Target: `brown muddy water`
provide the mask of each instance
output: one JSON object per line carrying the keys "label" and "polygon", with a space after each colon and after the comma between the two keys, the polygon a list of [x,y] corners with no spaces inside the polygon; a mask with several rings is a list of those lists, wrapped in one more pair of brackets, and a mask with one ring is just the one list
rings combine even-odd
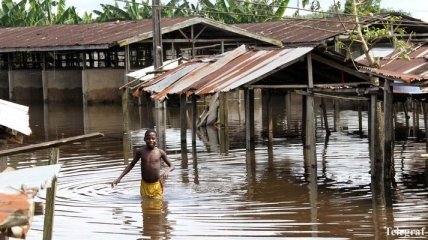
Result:
{"label": "brown muddy water", "polygon": [[[182,154],[180,139],[179,108],[167,107],[167,124],[164,141],[168,155],[177,168],[166,182],[164,200],[159,202],[141,201],[139,194],[139,163],[114,190],[109,185],[121,172],[125,166],[123,155],[122,115],[121,106],[100,105],[87,107],[49,104],[30,106],[30,119],[33,135],[25,139],[26,144],[35,143],[95,132],[103,132],[105,137],[61,147],[60,152],[61,173],[58,179],[53,240],[98,239],[106,240],[135,239],[367,239],[428,238],[428,191],[427,160],[420,158],[420,153],[425,153],[425,143],[412,140],[395,142],[395,180],[391,190],[383,191],[371,186],[370,167],[367,138],[353,133],[358,130],[358,112],[355,106],[342,106],[340,113],[340,124],[336,126],[337,130],[327,139],[321,126],[321,118],[318,114],[317,147],[317,179],[311,182],[305,173],[301,138],[296,136],[300,129],[301,108],[299,103],[292,104],[288,115],[284,114],[286,105],[282,99],[276,99],[274,104],[275,122],[273,147],[269,149],[262,130],[260,101],[256,99],[256,149],[253,156],[245,151],[245,126],[243,107],[235,100],[229,101],[229,148],[227,152],[218,142],[218,131],[213,128],[199,130],[196,145],[196,154],[192,153],[191,133],[188,129],[187,154]],[[132,107],[130,143],[134,149],[144,144],[143,136],[145,129],[153,127],[151,110],[144,107]],[[47,151],[39,151],[29,154],[11,157],[6,161],[9,166],[20,168],[47,164]],[[27,239],[42,239],[43,216],[36,216]],[[330,128],[333,128],[333,112],[331,106],[328,110]],[[367,136],[367,113],[363,111],[363,128]],[[402,114],[397,114],[398,119],[403,119]]]}

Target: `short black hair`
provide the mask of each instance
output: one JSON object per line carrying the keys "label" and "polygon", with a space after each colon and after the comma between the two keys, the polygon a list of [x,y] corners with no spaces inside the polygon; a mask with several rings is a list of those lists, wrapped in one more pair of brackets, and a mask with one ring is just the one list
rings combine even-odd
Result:
{"label": "short black hair", "polygon": [[152,129],[148,129],[148,131],[147,129],[144,136],[145,140],[148,136],[149,137],[150,134],[153,133],[156,135],[157,135],[157,132],[156,131]]}

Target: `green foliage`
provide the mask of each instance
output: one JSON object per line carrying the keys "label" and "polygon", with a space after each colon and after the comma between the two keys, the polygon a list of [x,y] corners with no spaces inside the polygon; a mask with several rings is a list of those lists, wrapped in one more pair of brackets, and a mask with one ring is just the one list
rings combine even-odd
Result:
{"label": "green foliage", "polygon": [[[381,0],[361,0],[356,4],[358,4],[357,7],[359,14],[363,15],[367,15],[375,13],[380,13],[381,7],[380,9],[380,4]],[[344,11],[344,13],[352,14],[352,0],[346,0]]]}
{"label": "green foliage", "polygon": [[240,1],[232,0],[217,0],[213,3],[208,0],[201,0],[200,10],[199,11],[202,16],[226,23],[236,23],[263,22],[281,19],[290,0],[244,0]]}
{"label": "green foliage", "polygon": [[17,3],[11,0],[3,0],[0,12],[0,26],[6,27],[15,26],[35,26],[39,25],[62,24],[80,23],[82,20],[78,15],[74,7],[65,8],[65,0],[54,1],[52,0],[22,0]]}

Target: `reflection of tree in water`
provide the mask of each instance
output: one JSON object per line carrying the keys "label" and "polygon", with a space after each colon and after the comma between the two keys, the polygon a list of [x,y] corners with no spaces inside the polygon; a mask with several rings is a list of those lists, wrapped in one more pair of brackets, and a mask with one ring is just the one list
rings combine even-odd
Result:
{"label": "reflection of tree in water", "polygon": [[151,239],[169,239],[171,228],[167,218],[168,211],[167,206],[167,202],[161,199],[148,199],[146,198],[141,201],[142,217],[143,221],[142,232],[143,238],[139,239],[145,239],[145,237],[149,237]]}

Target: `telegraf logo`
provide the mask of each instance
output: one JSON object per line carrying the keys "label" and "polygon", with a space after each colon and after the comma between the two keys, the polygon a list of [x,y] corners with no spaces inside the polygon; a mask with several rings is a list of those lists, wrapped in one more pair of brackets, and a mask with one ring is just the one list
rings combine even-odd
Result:
{"label": "telegraf logo", "polygon": [[390,227],[386,227],[386,235],[389,236],[412,237],[410,236],[425,236],[426,232],[425,233],[426,228],[424,227],[423,227],[419,229],[407,229],[396,227],[394,228]]}

